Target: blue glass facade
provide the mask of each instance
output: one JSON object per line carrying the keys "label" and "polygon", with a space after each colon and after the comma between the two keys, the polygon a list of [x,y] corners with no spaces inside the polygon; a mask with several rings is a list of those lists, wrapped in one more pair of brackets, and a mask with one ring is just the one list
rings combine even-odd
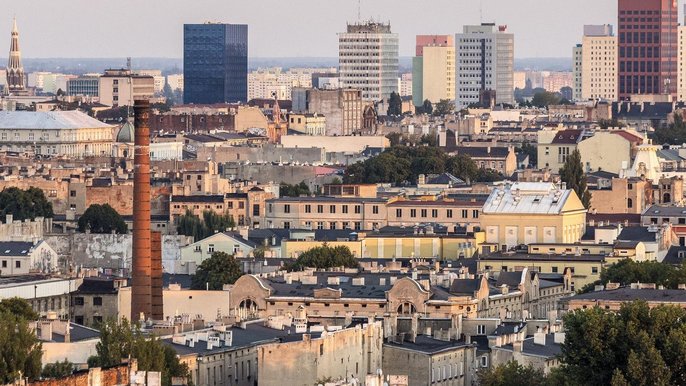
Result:
{"label": "blue glass facade", "polygon": [[205,104],[232,102],[247,102],[248,42],[248,26],[233,24],[185,24],[184,29],[184,103]]}

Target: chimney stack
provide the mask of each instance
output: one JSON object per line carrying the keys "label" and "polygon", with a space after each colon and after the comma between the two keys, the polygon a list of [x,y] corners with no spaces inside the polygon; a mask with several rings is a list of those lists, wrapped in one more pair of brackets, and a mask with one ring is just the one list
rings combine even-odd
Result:
{"label": "chimney stack", "polygon": [[151,304],[152,320],[164,320],[163,303],[163,282],[162,278],[163,274],[162,265],[162,236],[160,231],[151,231]]}
{"label": "chimney stack", "polygon": [[152,318],[152,275],[151,252],[150,207],[150,172],[149,149],[150,142],[149,125],[150,104],[148,100],[135,100],[134,105],[134,122],[135,130],[134,153],[133,236],[132,275],[132,290],[131,321],[136,322],[142,319]]}

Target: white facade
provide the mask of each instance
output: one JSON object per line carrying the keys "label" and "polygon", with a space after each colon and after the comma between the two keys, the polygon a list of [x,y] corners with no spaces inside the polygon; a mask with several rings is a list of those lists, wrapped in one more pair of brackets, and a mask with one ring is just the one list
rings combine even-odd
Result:
{"label": "white facade", "polygon": [[464,26],[463,33],[455,35],[456,53],[456,108],[460,109],[479,102],[480,92],[491,90],[496,92],[496,102],[514,104],[514,34],[506,32],[506,27],[485,23],[479,26]]}
{"label": "white facade", "polygon": [[113,139],[113,127],[90,117],[78,111],[59,111],[41,112],[19,111],[2,111],[0,115],[0,150],[46,155],[65,156],[79,158],[86,156],[110,155],[112,151]]}
{"label": "white facade", "polygon": [[400,95],[403,96],[412,96],[413,94],[413,74],[411,73],[405,73],[401,75],[399,87],[400,87]]}
{"label": "white facade", "polygon": [[104,75],[99,78],[99,93],[100,103],[109,106],[133,106],[135,99],[149,99],[153,97],[155,92],[154,78],[151,76],[132,74],[130,70],[106,70]]}
{"label": "white facade", "polygon": [[171,74],[167,76],[167,82],[170,86],[172,90],[179,90],[183,91],[184,87],[184,79],[183,74]]}
{"label": "white facade", "polygon": [[313,73],[322,72],[335,72],[336,70],[332,68],[323,69],[311,68],[293,68],[285,71],[281,68],[277,67],[275,68],[261,68],[248,74],[248,100],[255,99],[273,99],[276,95],[276,98],[281,99],[290,100],[292,88],[297,87],[312,88],[312,77]]}
{"label": "white facade", "polygon": [[369,22],[361,24],[348,24],[346,32],[338,34],[339,42],[339,66],[341,88],[354,88],[362,90],[362,99],[368,101],[376,101],[387,100],[392,92],[398,92],[398,34],[392,33],[390,24],[385,24],[373,22]]}
{"label": "white facade", "polygon": [[[617,100],[617,65],[618,61],[617,44],[617,39],[613,34],[611,25],[586,25],[584,29],[582,44],[574,48],[574,63],[575,93],[574,98],[578,100],[593,100],[600,99],[612,101]],[[580,85],[579,91],[576,86]]]}
{"label": "white facade", "polygon": [[170,160],[183,160],[183,142],[160,142],[158,143],[150,143],[150,157],[151,161]]}

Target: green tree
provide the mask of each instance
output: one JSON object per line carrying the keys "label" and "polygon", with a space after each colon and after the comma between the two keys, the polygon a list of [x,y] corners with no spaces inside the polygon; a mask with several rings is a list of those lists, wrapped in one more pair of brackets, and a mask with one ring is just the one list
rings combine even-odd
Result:
{"label": "green tree", "polygon": [[21,298],[17,297],[13,297],[11,298],[7,298],[0,301],[0,314],[8,313],[13,315],[30,321],[38,319],[38,315],[27,301]]}
{"label": "green tree", "polygon": [[88,363],[89,367],[107,367],[120,364],[124,359],[135,358],[138,362],[138,368],[142,371],[152,371],[161,372],[163,386],[170,386],[172,377],[183,377],[189,380],[190,374],[188,366],[180,362],[174,350],[156,338],[145,336],[141,331],[137,324],[131,324],[124,318],[120,324],[114,320],[105,321],[101,327],[101,339],[96,345],[96,355],[89,358]]}
{"label": "green tree", "polygon": [[574,190],[581,201],[586,208],[590,207],[591,194],[587,187],[587,180],[584,172],[580,153],[578,149],[575,149],[567,158],[564,165],[559,172],[561,180],[566,183],[567,188]]}
{"label": "green tree", "polygon": [[203,261],[197,269],[195,275],[192,276],[192,280],[191,289],[199,289],[221,290],[225,284],[233,284],[242,274],[239,264],[232,255],[230,255],[225,252],[218,251],[213,253],[210,258]]}
{"label": "green tree", "polygon": [[65,358],[63,362],[58,361],[54,363],[46,364],[43,369],[41,375],[44,378],[54,378],[52,379],[62,378],[66,377],[72,374],[74,370],[74,365]]}
{"label": "green tree", "polygon": [[13,215],[13,219],[22,221],[28,219],[32,220],[37,217],[52,218],[54,215],[52,205],[47,199],[41,189],[33,187],[26,190],[22,190],[15,187],[9,187],[0,191],[0,215],[3,217],[9,214]]}
{"label": "green tree", "polygon": [[393,91],[390,95],[388,102],[388,107],[387,116],[398,116],[402,115],[402,100],[400,96],[397,92]]}
{"label": "green tree", "polygon": [[560,370],[571,384],[588,385],[677,385],[686,382],[685,364],[683,360],[686,350],[686,310],[675,306],[661,305],[651,309],[645,301],[624,303],[618,312],[613,312],[596,307],[591,309],[577,310],[568,313],[563,317],[566,335],[560,358],[561,364]]}
{"label": "green tree", "polygon": [[422,109],[423,113],[428,115],[432,115],[433,111],[433,106],[431,102],[427,99],[423,102]]}
{"label": "green tree", "polygon": [[539,386],[546,385],[546,378],[542,370],[536,369],[531,365],[525,367],[513,360],[501,365],[494,368],[486,369],[479,371],[477,375],[481,386]]}
{"label": "green tree", "polygon": [[38,378],[41,372],[42,345],[38,340],[35,333],[29,328],[28,321],[20,315],[16,315],[10,312],[4,311],[0,313],[0,384],[6,384],[11,383],[23,377],[27,377],[31,380]]}
{"label": "green tree", "polygon": [[122,216],[113,208],[108,204],[91,204],[79,218],[78,223],[78,228],[79,232],[84,232],[89,229],[91,233],[104,234],[108,234],[114,232],[118,234],[124,234],[128,232],[128,228]]}
{"label": "green tree", "polygon": [[337,267],[354,268],[360,267],[358,261],[347,246],[338,246],[332,247],[325,244],[319,247],[316,247],[304,252],[291,264],[287,265],[286,269],[289,271],[299,271],[305,268],[328,269]]}
{"label": "green tree", "polygon": [[583,292],[588,292],[592,291],[594,286],[600,284],[605,285],[609,282],[618,283],[623,286],[638,282],[647,283],[654,283],[659,286],[664,286],[668,288],[675,289],[681,284],[686,282],[686,266],[675,267],[671,265],[653,261],[638,262],[628,258],[619,261],[605,268],[601,273],[600,280],[588,286]]}
{"label": "green tree", "polygon": [[400,132],[392,132],[388,134],[386,136],[389,140],[391,148],[392,147],[400,145],[402,140],[403,140],[403,134]]}
{"label": "green tree", "polygon": [[531,99],[531,104],[536,107],[547,107],[551,105],[555,105],[562,104],[563,100],[562,96],[558,93],[546,91],[541,91],[534,94],[532,101]]}
{"label": "green tree", "polygon": [[442,99],[435,105],[435,109],[433,109],[433,115],[438,116],[443,116],[448,115],[453,113],[455,109],[455,105],[453,101],[448,99]]}
{"label": "green tree", "polygon": [[686,124],[682,115],[678,113],[672,113],[673,122],[667,125],[660,126],[656,127],[653,135],[654,143],[661,144],[681,144],[686,143]]}
{"label": "green tree", "polygon": [[478,167],[471,157],[465,154],[459,154],[449,158],[446,164],[446,171],[468,182],[474,181],[477,176],[479,171]]}
{"label": "green tree", "polygon": [[178,217],[175,222],[178,234],[182,235],[191,236],[197,241],[210,236],[218,232],[223,232],[236,226],[232,216],[228,214],[220,215],[211,211],[204,211],[202,219],[189,210],[183,215]]}
{"label": "green tree", "polygon": [[310,196],[311,192],[308,185],[303,181],[298,184],[290,185],[282,182],[279,189],[281,197],[291,197]]}

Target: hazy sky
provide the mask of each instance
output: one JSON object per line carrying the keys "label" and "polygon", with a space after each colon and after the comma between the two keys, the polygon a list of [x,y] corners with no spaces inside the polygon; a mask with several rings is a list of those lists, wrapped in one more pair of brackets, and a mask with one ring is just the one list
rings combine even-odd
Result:
{"label": "hazy sky", "polygon": [[[51,0],[0,0],[2,4],[0,15],[0,50],[9,50],[12,15],[17,16],[23,56],[34,58],[59,57],[182,57],[182,24],[209,21],[249,24],[250,57],[337,56],[337,33],[345,30],[346,21],[357,21],[358,0]],[[393,31],[400,34],[400,56],[413,56],[415,34],[450,34],[461,31],[463,24],[479,24],[483,13],[483,21],[507,24],[516,37],[515,57],[570,57],[573,45],[579,41],[584,24],[616,24],[617,0],[483,0],[480,13],[479,0],[360,0],[362,19],[371,17],[391,22]],[[0,58],[8,55],[2,51]]]}

